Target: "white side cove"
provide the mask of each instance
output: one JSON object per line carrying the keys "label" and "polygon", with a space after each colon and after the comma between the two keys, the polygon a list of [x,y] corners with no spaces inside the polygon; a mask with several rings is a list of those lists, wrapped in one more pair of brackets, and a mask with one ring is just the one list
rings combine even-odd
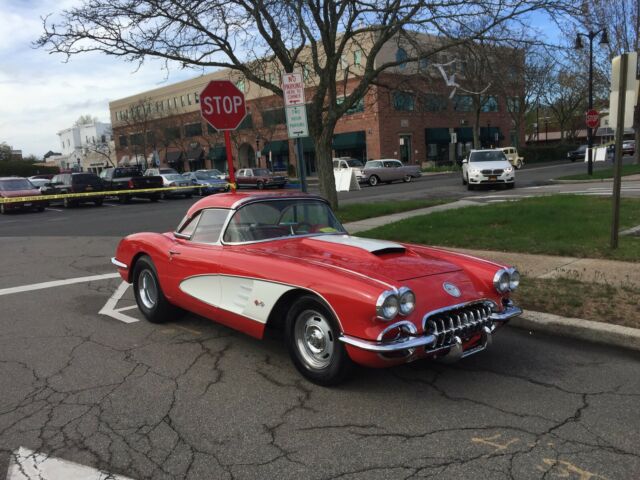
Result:
{"label": "white side cove", "polygon": [[326,235],[324,236],[312,237],[311,240],[346,245],[362,249],[372,253],[383,250],[390,249],[404,249],[405,247],[399,244],[381,240],[369,239],[345,235]]}
{"label": "white side cove", "polygon": [[201,275],[188,278],[181,282],[180,289],[185,293],[203,302],[213,306],[251,319],[261,323],[265,324],[274,305],[282,295],[295,287],[272,282],[250,278],[220,275]]}

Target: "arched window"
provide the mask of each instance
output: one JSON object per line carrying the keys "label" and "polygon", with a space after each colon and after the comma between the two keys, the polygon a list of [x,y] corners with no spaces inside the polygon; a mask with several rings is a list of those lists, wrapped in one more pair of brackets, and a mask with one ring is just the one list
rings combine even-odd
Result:
{"label": "arched window", "polygon": [[399,47],[396,52],[396,61],[399,62],[404,62],[399,64],[398,68],[404,69],[406,66],[406,60],[408,56],[407,52],[401,47]]}

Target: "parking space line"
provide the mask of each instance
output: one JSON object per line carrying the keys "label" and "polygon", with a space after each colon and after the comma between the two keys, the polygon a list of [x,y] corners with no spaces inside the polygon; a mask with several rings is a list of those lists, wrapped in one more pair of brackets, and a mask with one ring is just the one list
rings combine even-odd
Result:
{"label": "parking space line", "polygon": [[100,315],[105,315],[125,323],[134,323],[139,321],[138,319],[129,316],[121,312],[123,311],[131,309],[131,307],[127,307],[116,309],[115,308],[117,304],[126,292],[130,285],[126,282],[123,281],[118,287],[99,312]]}
{"label": "parking space line", "polygon": [[136,305],[133,305],[129,306],[116,309],[114,309],[114,311],[119,312],[121,312],[138,308],[138,306]]}
{"label": "parking space line", "polygon": [[117,278],[120,277],[119,273],[114,272],[114,273],[73,278],[39,283],[8,288],[0,289],[0,296],[31,291],[63,286],[80,283],[85,283],[95,281]]}
{"label": "parking space line", "polygon": [[56,209],[49,207],[47,207],[46,210],[49,211],[62,212],[64,211],[60,209]]}

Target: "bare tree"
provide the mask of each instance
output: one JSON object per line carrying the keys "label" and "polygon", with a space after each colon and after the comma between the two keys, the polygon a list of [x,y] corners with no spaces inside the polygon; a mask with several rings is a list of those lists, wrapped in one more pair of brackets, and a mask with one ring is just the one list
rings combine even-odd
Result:
{"label": "bare tree", "polygon": [[565,140],[568,137],[574,139],[576,132],[574,119],[584,111],[586,104],[586,96],[587,86],[584,77],[575,74],[575,72],[564,67],[560,66],[553,74],[549,76],[543,96],[551,114],[556,121],[560,130],[561,140]]}
{"label": "bare tree", "polygon": [[[288,72],[302,69],[313,88],[308,104],[309,128],[314,143],[321,189],[332,205],[337,208],[331,156],[332,137],[337,121],[365,95],[372,82],[382,73],[408,61],[415,61],[440,49],[437,45],[431,50],[409,53],[408,58],[399,59],[383,57],[383,46],[421,32],[449,39],[453,44],[483,37],[490,33],[494,36],[500,36],[500,27],[540,9],[549,12],[572,11],[574,2],[569,0],[504,0],[497,2],[452,0],[444,2],[423,0],[330,0],[313,2],[308,0],[269,1],[254,0],[85,0],[80,6],[63,11],[59,22],[44,19],[44,32],[37,45],[68,56],[97,51],[141,63],[150,56],[188,67],[229,68],[256,85],[282,97],[282,93],[277,74],[271,80],[269,73],[281,70]],[[364,45],[361,64],[357,70],[344,72],[343,60]],[[337,81],[353,73],[356,80],[340,102]],[[484,20],[473,26],[468,25],[470,18]]]}
{"label": "bare tree", "polygon": [[3,143],[0,143],[0,161],[8,161],[12,159],[12,147],[5,142],[1,142]]}
{"label": "bare tree", "polygon": [[90,125],[98,121],[97,117],[93,117],[88,114],[84,114],[86,115],[82,115],[75,121],[74,126]]}

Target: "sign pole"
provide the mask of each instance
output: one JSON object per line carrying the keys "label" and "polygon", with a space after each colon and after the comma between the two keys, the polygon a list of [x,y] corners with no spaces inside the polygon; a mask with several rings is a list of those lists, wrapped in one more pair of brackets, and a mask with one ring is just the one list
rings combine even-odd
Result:
{"label": "sign pole", "polygon": [[236,188],[236,182],[234,169],[233,162],[230,132],[229,130],[225,130],[224,133],[225,142],[227,158],[229,175],[230,185],[232,192],[235,192]]}
{"label": "sign pole", "polygon": [[307,192],[306,171],[302,142],[300,138],[295,138],[296,154],[298,159],[299,171],[302,192]]}
{"label": "sign pole", "polygon": [[623,156],[622,147],[625,121],[625,109],[627,82],[628,54],[622,54],[620,60],[620,82],[618,100],[615,141],[615,162],[613,191],[611,235],[610,240],[610,247],[615,250],[618,246],[619,234],[618,236],[619,226],[620,204],[621,180],[622,162]]}

